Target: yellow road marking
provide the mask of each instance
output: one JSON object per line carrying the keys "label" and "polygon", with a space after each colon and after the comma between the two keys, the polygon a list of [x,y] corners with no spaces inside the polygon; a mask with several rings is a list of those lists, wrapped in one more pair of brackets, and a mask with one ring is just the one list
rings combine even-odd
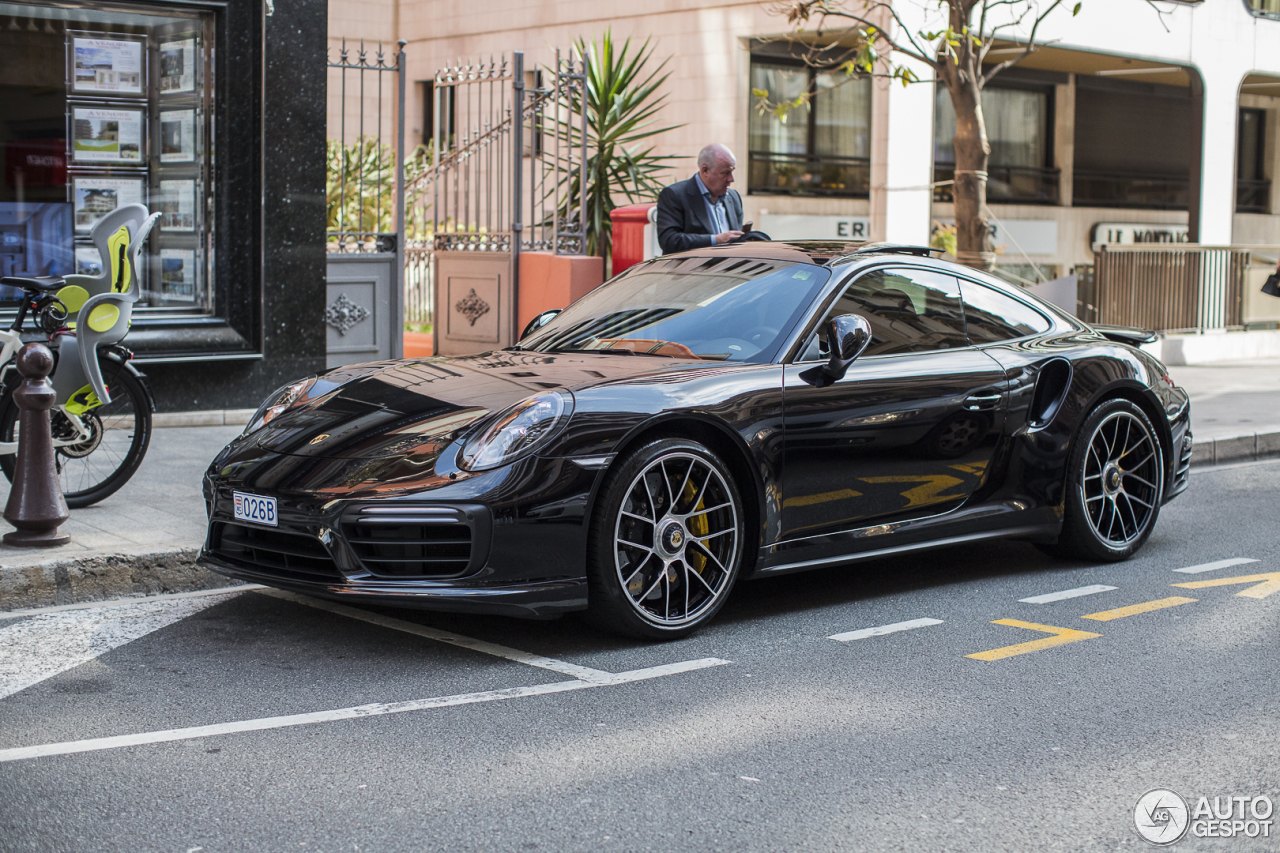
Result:
{"label": "yellow road marking", "polygon": [[854,498],[862,496],[861,492],[846,488],[834,491],[812,495],[796,497],[785,499],[783,503],[783,507],[796,507],[809,506],[827,502]]}
{"label": "yellow road marking", "polygon": [[1176,596],[1163,599],[1108,610],[1082,616],[1081,618],[1099,621],[1108,621],[1197,601],[1197,599]]}
{"label": "yellow road marking", "polygon": [[1198,589],[1225,585],[1260,582],[1255,586],[1235,594],[1241,596],[1262,599],[1280,590],[1280,572],[1260,574],[1174,584],[1172,586],[1191,589]]}
{"label": "yellow road marking", "polygon": [[992,624],[1014,627],[1043,632],[1054,636],[968,655],[965,657],[986,661],[993,661],[1078,641],[1099,637],[1100,634],[1072,629],[1050,626],[1010,619],[994,620]]}
{"label": "yellow road marking", "polygon": [[965,473],[977,475],[983,474],[987,465],[987,461],[977,461],[977,462],[953,464],[948,466],[953,469],[961,471]]}
{"label": "yellow road marking", "polygon": [[885,483],[922,483],[920,485],[899,493],[910,501],[905,508],[925,505],[943,500],[963,498],[965,494],[949,495],[938,494],[964,481],[948,475],[921,475],[919,476],[888,476],[859,478],[861,481],[874,484]]}

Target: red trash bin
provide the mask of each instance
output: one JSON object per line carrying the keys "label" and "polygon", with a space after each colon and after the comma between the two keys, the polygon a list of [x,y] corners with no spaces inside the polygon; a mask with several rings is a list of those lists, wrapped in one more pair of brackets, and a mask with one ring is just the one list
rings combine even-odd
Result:
{"label": "red trash bin", "polygon": [[612,272],[615,276],[629,267],[647,259],[645,234],[646,228],[650,223],[650,211],[657,207],[655,202],[618,207],[612,210],[610,215],[613,224],[612,239]]}

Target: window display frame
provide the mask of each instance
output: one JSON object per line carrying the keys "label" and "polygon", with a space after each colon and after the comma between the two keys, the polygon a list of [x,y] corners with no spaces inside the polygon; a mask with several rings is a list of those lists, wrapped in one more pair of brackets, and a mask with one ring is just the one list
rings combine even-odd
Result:
{"label": "window display frame", "polygon": [[[126,33],[100,33],[92,31],[74,30],[69,28],[65,31],[67,71],[67,98],[129,98],[144,99],[149,78],[148,70],[149,59],[148,38]],[[139,46],[138,85],[136,89],[106,89],[95,86],[81,86],[78,72],[77,55],[80,48],[76,45],[77,41],[113,42],[119,44],[135,44]],[[111,48],[100,48],[107,51]]]}
{"label": "window display frame", "polygon": [[[111,182],[136,185],[137,203],[148,204],[148,189],[146,177],[140,174],[120,174],[77,172],[68,175],[68,195],[72,205],[73,225],[73,232],[77,238],[87,238],[93,226],[100,216],[82,226],[78,215],[81,209],[79,195],[81,185],[96,182]],[[126,204],[135,203],[131,200],[121,201],[117,199],[116,208],[122,203]],[[103,217],[110,211],[103,211]]]}

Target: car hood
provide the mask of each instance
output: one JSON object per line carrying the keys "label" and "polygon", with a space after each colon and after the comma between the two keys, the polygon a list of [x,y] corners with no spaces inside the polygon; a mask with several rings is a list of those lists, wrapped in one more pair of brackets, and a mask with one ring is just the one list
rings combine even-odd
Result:
{"label": "car hood", "polygon": [[323,375],[311,392],[313,400],[274,418],[268,426],[240,440],[268,452],[309,457],[371,459],[395,455],[434,456],[473,422],[532,395],[560,389],[579,390],[598,384],[655,374],[716,366],[720,363],[612,354],[552,354],[503,351],[468,357],[423,359],[350,366]]}

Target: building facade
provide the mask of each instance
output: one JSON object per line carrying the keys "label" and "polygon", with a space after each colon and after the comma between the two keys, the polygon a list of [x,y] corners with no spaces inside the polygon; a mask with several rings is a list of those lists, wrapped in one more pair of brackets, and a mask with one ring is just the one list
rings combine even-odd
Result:
{"label": "building facade", "polygon": [[[1280,245],[1280,199],[1274,183],[1280,161],[1280,21],[1265,0],[1207,0],[1148,4],[1145,0],[1086,0],[1078,17],[1063,9],[1046,19],[1035,39],[1046,47],[995,78],[983,97],[992,150],[988,199],[1001,268],[1013,277],[1031,281],[1063,275],[1092,260],[1093,243],[1140,241]],[[776,237],[822,237],[927,242],[934,230],[951,222],[952,208],[944,181],[951,177],[953,116],[946,93],[930,81],[906,86],[883,79],[845,80],[839,69],[813,67],[797,60],[787,24],[767,3],[712,0],[638,5],[612,0],[569,0],[555,4],[490,0],[461,4],[432,0],[333,0],[330,5],[330,43],[406,39],[411,90],[406,114],[411,138],[422,139],[431,119],[426,111],[434,71],[463,58],[524,51],[526,67],[549,63],[554,50],[611,30],[615,38],[650,39],[657,58],[668,60],[662,125],[681,125],[654,139],[658,151],[691,157],[669,175],[673,181],[694,172],[693,155],[707,141],[727,142],[737,155],[746,218]],[[792,96],[812,85],[819,90],[811,109],[793,111],[785,122],[758,110],[753,88]],[[903,2],[898,10],[909,26],[927,27],[922,4]],[[1020,51],[1014,36],[990,55],[997,62]],[[345,106],[330,92],[330,127]]]}

